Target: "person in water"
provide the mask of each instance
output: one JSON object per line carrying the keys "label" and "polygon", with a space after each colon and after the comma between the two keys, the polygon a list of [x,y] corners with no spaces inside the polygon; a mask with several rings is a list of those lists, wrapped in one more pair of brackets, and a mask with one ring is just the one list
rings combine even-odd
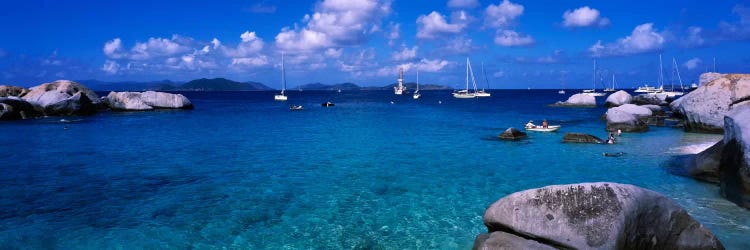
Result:
{"label": "person in water", "polygon": [[542,123],[542,127],[544,128],[548,128],[548,124],[545,118]]}
{"label": "person in water", "polygon": [[612,144],[616,143],[616,140],[613,134],[611,133],[610,132],[607,142],[608,144]]}
{"label": "person in water", "polygon": [[618,137],[621,136],[622,131],[620,130],[622,129],[618,129],[617,131],[617,135]]}

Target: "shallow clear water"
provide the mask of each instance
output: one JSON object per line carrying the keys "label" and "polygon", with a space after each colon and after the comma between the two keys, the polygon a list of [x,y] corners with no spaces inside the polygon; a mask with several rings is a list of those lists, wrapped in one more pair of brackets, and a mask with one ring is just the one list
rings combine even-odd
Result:
{"label": "shallow clear water", "polygon": [[[675,200],[712,231],[731,249],[750,249],[746,239],[750,231],[750,212],[720,198],[717,186],[670,174],[664,164],[674,156],[721,137],[686,133],[674,128],[653,128],[648,133],[624,134],[617,145],[584,145],[560,143],[564,132],[582,132],[607,137],[601,117],[605,108],[552,108],[545,105],[566,98],[553,91],[494,91],[491,99],[457,100],[444,91],[423,91],[422,100],[412,100],[410,96],[395,97],[391,92],[291,92],[287,103],[272,102],[272,92],[239,92],[185,93],[196,106],[196,110],[122,113],[103,113],[88,117],[69,118],[72,122],[62,123],[56,118],[0,123],[5,133],[0,139],[0,171],[0,246],[11,248],[210,248],[214,247],[271,249],[349,248],[423,249],[428,248],[470,248],[476,235],[486,231],[481,219],[485,209],[494,201],[513,192],[555,184],[606,181],[632,184],[654,190]],[[516,143],[493,139],[509,126],[522,127],[530,118],[538,122],[544,119],[564,127],[557,133],[529,133],[529,139]],[[288,104],[303,104],[305,111],[289,112]],[[603,157],[602,152],[626,152],[624,157]],[[319,104],[331,100],[337,105],[326,109]]]}

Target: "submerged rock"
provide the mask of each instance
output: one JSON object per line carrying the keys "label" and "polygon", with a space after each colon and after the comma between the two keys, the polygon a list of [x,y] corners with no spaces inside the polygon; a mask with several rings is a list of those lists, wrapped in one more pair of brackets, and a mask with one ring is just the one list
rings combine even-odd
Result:
{"label": "submerged rock", "polygon": [[484,214],[483,221],[490,234],[480,234],[474,244],[474,249],[521,249],[532,248],[541,249],[556,248],[579,249],[725,249],[715,235],[695,220],[682,208],[671,200],[656,192],[630,185],[614,183],[582,183],[578,184],[550,186],[513,193],[493,203]]}
{"label": "submerged rock", "polygon": [[582,143],[593,143],[600,144],[605,142],[601,139],[595,136],[587,134],[579,133],[566,133],[563,138],[563,142]]}
{"label": "submerged rock", "polygon": [[0,120],[12,120],[25,119],[37,117],[42,115],[40,108],[20,98],[16,97],[0,97]]}
{"label": "submerged rock", "polygon": [[144,92],[110,92],[105,98],[105,102],[110,109],[120,111],[141,111],[159,109],[192,109],[194,105],[184,96],[185,95],[151,91]]}
{"label": "submerged rock", "polygon": [[724,129],[724,116],[735,107],[747,104],[750,99],[750,74],[727,74],[717,78],[714,72],[710,77],[702,75],[702,78],[713,79],[709,82],[703,84],[697,89],[689,93],[674,101],[670,106],[672,110],[677,116],[685,119],[685,131],[698,132],[721,133]]}
{"label": "submerged rock", "polygon": [[29,92],[29,90],[25,88],[21,87],[4,85],[0,85],[0,97],[4,97],[13,96],[19,97],[24,95]]}
{"label": "submerged rock", "polygon": [[95,113],[101,106],[101,102],[98,96],[91,90],[85,86],[78,83],[66,80],[58,80],[51,83],[47,83],[31,88],[29,92],[22,97],[26,101],[43,108],[45,115],[87,115]]}
{"label": "submerged rock", "polygon": [[719,175],[721,195],[743,207],[750,209],[750,110],[750,106],[744,106],[733,109],[724,119],[724,146],[719,167]]}
{"label": "submerged rock", "polygon": [[631,103],[632,99],[632,96],[627,92],[623,90],[620,90],[608,96],[605,102],[605,106],[610,107],[615,107]]}
{"label": "submerged rock", "polygon": [[527,134],[516,129],[512,127],[511,127],[507,129],[502,133],[499,136],[500,139],[509,140],[519,140],[527,137]]}
{"label": "submerged rock", "polygon": [[566,101],[562,102],[558,102],[552,105],[552,106],[575,107],[594,107],[596,106],[596,102],[595,97],[588,95],[580,93],[579,94],[575,94],[568,98]]}

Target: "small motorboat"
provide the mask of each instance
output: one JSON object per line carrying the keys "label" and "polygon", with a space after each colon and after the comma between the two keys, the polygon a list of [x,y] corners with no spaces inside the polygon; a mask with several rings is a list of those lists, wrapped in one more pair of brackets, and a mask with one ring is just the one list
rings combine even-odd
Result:
{"label": "small motorboat", "polygon": [[290,110],[293,111],[298,111],[303,110],[303,106],[301,105],[290,105]]}
{"label": "small motorboat", "polygon": [[527,131],[546,132],[553,132],[559,130],[561,126],[559,125],[548,125],[546,128],[542,126],[525,127],[525,128]]}
{"label": "small motorboat", "polygon": [[335,104],[331,102],[325,102],[321,104],[321,106],[326,107],[330,107],[335,106]]}

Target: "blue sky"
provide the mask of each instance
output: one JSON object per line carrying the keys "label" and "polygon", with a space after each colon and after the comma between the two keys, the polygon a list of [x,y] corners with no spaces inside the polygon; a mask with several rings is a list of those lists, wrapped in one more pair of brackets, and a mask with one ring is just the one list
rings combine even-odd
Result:
{"label": "blue sky", "polygon": [[282,51],[286,56],[288,86],[313,82],[332,83],[353,82],[366,86],[380,86],[395,82],[399,66],[405,68],[407,81],[412,81],[419,67],[421,82],[460,87],[464,83],[465,57],[470,57],[478,78],[481,74],[480,64],[484,62],[492,88],[586,88],[592,85],[593,59],[597,60],[602,76],[608,83],[614,73],[621,87],[633,87],[646,83],[653,85],[658,77],[658,55],[662,54],[667,82],[672,76],[672,58],[676,59],[682,80],[687,83],[695,81],[700,73],[712,70],[714,57],[719,72],[750,72],[750,2],[743,1],[522,1],[449,0],[445,1],[365,0],[335,0],[301,1],[262,0],[258,1],[113,1],[30,1],[5,3],[0,14],[0,84],[31,86],[57,79],[120,81],[185,80],[206,77],[223,77],[240,81],[259,81],[276,88],[280,86],[279,65]]}

